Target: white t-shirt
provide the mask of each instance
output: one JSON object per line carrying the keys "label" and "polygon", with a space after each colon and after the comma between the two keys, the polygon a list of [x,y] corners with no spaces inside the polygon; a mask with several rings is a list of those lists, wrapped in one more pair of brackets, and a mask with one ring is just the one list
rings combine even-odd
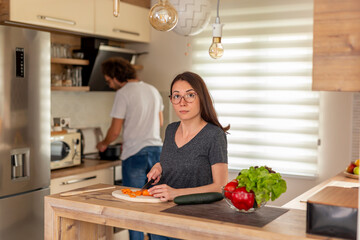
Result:
{"label": "white t-shirt", "polygon": [[149,146],[162,146],[162,141],[160,137],[160,125],[159,112],[163,111],[164,107],[161,95],[155,87],[142,81],[137,82],[128,82],[121,89],[117,90],[112,110],[110,116],[113,118],[124,119],[123,130],[123,143],[121,157],[122,161],[135,154],[144,147]]}

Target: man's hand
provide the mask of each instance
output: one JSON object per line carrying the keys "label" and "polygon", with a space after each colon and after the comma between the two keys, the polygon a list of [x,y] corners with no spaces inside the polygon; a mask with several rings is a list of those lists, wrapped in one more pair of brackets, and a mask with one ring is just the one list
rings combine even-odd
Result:
{"label": "man's hand", "polygon": [[98,143],[96,147],[100,152],[104,152],[107,148],[109,146],[102,141]]}

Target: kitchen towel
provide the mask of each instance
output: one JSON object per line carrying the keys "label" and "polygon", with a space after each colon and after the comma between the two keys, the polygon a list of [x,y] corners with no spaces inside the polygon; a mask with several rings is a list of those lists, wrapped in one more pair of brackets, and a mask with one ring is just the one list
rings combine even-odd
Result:
{"label": "kitchen towel", "polygon": [[255,212],[251,213],[244,213],[238,212],[230,208],[224,200],[209,204],[185,205],[179,205],[163,210],[162,212],[195,217],[233,223],[258,227],[262,227],[269,223],[288,211],[288,209],[272,207],[265,206]]}

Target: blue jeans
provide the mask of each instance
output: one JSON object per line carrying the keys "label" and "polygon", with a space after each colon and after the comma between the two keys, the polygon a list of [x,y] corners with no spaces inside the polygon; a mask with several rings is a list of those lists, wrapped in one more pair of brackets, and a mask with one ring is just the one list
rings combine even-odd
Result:
{"label": "blue jeans", "polygon": [[[147,174],[151,169],[160,159],[160,155],[162,148],[161,146],[149,146],[143,148],[138,152],[134,155],[122,161],[122,181],[124,186],[136,188],[141,188],[147,181]],[[130,240],[144,240],[144,233],[136,231],[129,230]]]}
{"label": "blue jeans", "polygon": [[168,237],[159,235],[151,234],[149,234],[149,239],[152,240],[178,240],[180,239]]}

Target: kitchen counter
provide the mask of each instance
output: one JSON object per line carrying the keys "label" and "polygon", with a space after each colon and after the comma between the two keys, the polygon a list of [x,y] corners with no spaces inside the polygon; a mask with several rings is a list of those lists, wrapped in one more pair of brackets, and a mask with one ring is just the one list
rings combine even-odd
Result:
{"label": "kitchen counter", "polygon": [[83,158],[83,163],[77,166],[69,167],[68,168],[56,169],[51,171],[51,179],[52,179],[69,176],[82,173],[93,171],[106,168],[113,167],[120,165],[121,165],[121,160],[110,161],[106,160],[105,160],[84,159]]}
{"label": "kitchen counter", "polygon": [[[279,240],[300,239],[330,239],[327,237],[306,234],[306,210],[291,209],[287,211],[267,224],[261,227],[257,227],[246,224],[247,219],[252,218],[251,214],[259,214],[262,209],[258,212],[249,214],[230,211],[233,215],[241,217],[242,221],[235,222],[221,221],[217,217],[207,218],[189,215],[181,215],[168,212],[176,206],[173,202],[151,203],[130,202],[113,197],[111,194],[114,189],[85,193],[74,196],[66,197],[62,197],[58,194],[51,195],[45,197],[45,240],[56,239],[60,239],[64,240],[69,239],[73,240],[78,239],[111,239],[112,227],[116,227],[136,230],[178,238],[187,239],[275,239]],[[210,204],[204,204],[200,207],[208,209],[207,214],[212,214],[215,206],[223,206],[219,211],[230,212],[223,199],[222,201]],[[91,189],[111,186],[104,184],[97,184],[84,189]],[[186,205],[195,211],[201,205]],[[115,186],[118,191],[123,186]],[[222,214],[218,212],[216,216],[221,216]]]}
{"label": "kitchen counter", "polygon": [[341,172],[340,173],[333,177],[319,184],[302,194],[285,204],[282,207],[295,209],[306,210],[306,200],[319,191],[328,186],[335,186],[350,187],[355,186],[359,184],[359,179],[357,179],[346,177],[345,173]]}

